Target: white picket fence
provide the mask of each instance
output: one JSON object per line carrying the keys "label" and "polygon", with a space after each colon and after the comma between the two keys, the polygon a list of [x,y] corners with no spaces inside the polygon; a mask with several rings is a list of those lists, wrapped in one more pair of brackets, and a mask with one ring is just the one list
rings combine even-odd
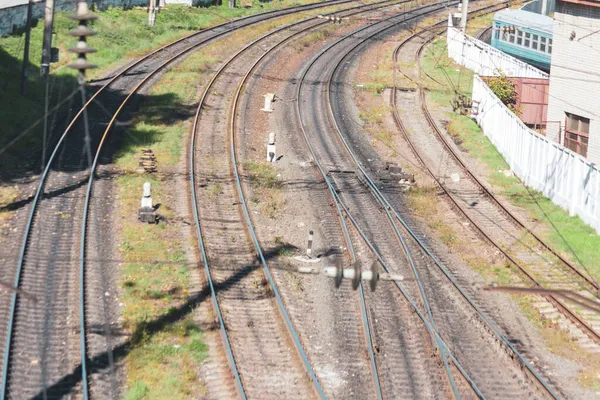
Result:
{"label": "white picket fence", "polygon": [[476,73],[483,76],[491,76],[496,75],[499,68],[505,74],[510,77],[549,78],[548,74],[489,45],[479,40],[464,34],[461,30],[448,25],[447,34],[447,40],[448,56],[461,65],[472,70]]}
{"label": "white picket fence", "polygon": [[577,154],[531,130],[503,104],[479,76],[475,74],[473,82],[473,117],[486,135],[503,156],[514,173],[528,186],[540,191],[555,203],[569,211],[570,215],[577,215],[600,234],[600,171],[596,165],[592,164]]}

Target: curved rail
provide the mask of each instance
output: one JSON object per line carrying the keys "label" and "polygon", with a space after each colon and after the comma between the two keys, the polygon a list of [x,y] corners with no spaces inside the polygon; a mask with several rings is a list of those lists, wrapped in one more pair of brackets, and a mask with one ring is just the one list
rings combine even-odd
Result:
{"label": "curved rail", "polygon": [[[360,163],[342,133],[338,130],[339,135],[346,149],[351,155],[356,165],[366,179],[372,191],[384,204],[387,211],[391,211],[409,233],[417,242],[422,249],[428,254],[473,308],[486,324],[507,347],[518,357],[520,361],[550,395],[557,398],[557,396],[552,389],[536,371],[531,366],[501,332],[491,320],[477,306],[466,292],[460,287],[456,281],[443,265],[429,250],[425,245],[412,230],[379,190]],[[381,33],[386,29],[369,36],[372,37]],[[341,65],[346,57],[345,55],[337,66]],[[483,7],[479,11],[493,7],[495,6]],[[332,112],[332,116],[335,122],[335,116]],[[331,80],[329,80],[329,88],[331,84]],[[334,193],[334,197],[338,196]]]}
{"label": "curved rail", "polygon": [[[396,90],[394,90],[391,97],[392,109],[392,115],[395,123],[401,133],[419,162],[426,169],[427,173],[431,176],[454,206],[469,222],[477,231],[481,237],[499,250],[507,260],[517,268],[522,275],[523,275],[537,287],[543,287],[526,269],[499,244],[483,231],[479,226],[466,212],[452,195],[438,179],[424,161],[408,135],[397,110],[396,94]],[[511,216],[510,212],[487,189],[471,172],[461,160],[448,143],[444,136],[435,123],[425,104],[424,92],[419,86],[421,106],[428,123],[434,131],[445,147],[477,186],[491,199],[495,205],[499,206],[506,215]],[[542,296],[556,307],[564,316],[577,326],[589,337],[597,343],[600,343],[600,334],[574,312],[572,311],[557,298],[551,294]],[[393,54],[394,66],[396,63],[400,49],[407,43],[419,34],[416,34],[402,41],[396,48]],[[418,52],[417,56],[419,60],[426,45],[438,35],[434,35],[423,43]],[[426,29],[429,29],[440,24],[435,24]],[[530,231],[525,227],[534,237],[538,237]],[[519,221],[515,218],[510,220]],[[419,32],[421,35],[424,31]]]}
{"label": "curved rail", "polygon": [[[26,224],[15,275],[14,287],[19,288],[23,266],[36,210],[40,200],[47,177],[54,160],[72,127],[86,111],[90,104],[106,89],[129,71],[160,52],[201,34],[221,27],[225,27],[234,21],[232,21],[201,30],[174,41],[155,50],[131,64],[115,75],[103,86],[91,96],[74,117],[56,143],[42,174],[31,205]],[[95,169],[102,144],[116,117],[125,103],[148,79],[174,60],[202,45],[219,37],[241,28],[273,18],[290,14],[307,9],[327,7],[332,5],[349,3],[353,0],[330,0],[324,2],[292,7],[287,9],[270,11],[266,13],[239,18],[234,22],[265,16],[267,17],[251,22],[217,33],[213,36],[188,47],[166,61],[144,78],[127,97],[112,119],[103,136],[96,155],[90,176],[86,196],[82,226],[81,243],[85,242],[85,228],[87,219],[89,199],[91,194],[91,186],[93,182],[93,173]],[[80,317],[82,360],[82,392],[85,399],[88,395],[87,374],[85,347],[85,327],[84,282],[85,274],[83,267],[85,252],[85,246],[80,249]],[[0,388],[0,400],[5,399],[8,382],[8,375],[12,337],[16,308],[18,292],[14,291],[12,295],[7,330],[2,377],[2,382]],[[353,8],[366,7],[364,5]]]}
{"label": "curved rail", "polygon": [[[297,92],[297,117],[302,132],[310,152],[330,191],[338,209],[341,205],[356,228],[375,254],[385,270],[389,273],[391,272],[384,260],[380,256],[377,251],[370,243],[336,192],[331,182],[320,163],[312,146],[309,139],[302,120],[302,112],[300,107],[302,86],[310,69],[322,55],[338,44],[352,36],[373,26],[372,25],[357,30],[349,34],[344,36],[324,49],[308,63],[301,75],[299,80]],[[439,331],[435,325],[426,297],[424,297],[424,302],[426,305],[428,317],[426,317],[419,312],[419,314],[427,326],[430,333],[436,342],[441,354],[449,381],[456,397],[460,398],[446,355],[449,354],[467,381],[478,395],[483,396],[474,383],[451,354],[448,348],[439,335]],[[417,14],[408,18],[404,15],[402,22],[410,20],[444,8],[443,6],[422,14]],[[394,25],[390,25],[367,37],[361,43],[387,30],[395,27]],[[401,289],[398,282],[395,282],[410,303],[414,304],[408,293]],[[376,24],[378,24],[398,18],[396,16],[384,19]],[[433,6],[428,5],[415,9],[420,10]],[[410,252],[406,246],[405,250],[411,261]],[[343,60],[338,62],[335,71],[343,62]],[[418,279],[418,275],[414,269],[413,271]],[[393,225],[397,233],[397,226]],[[410,11],[411,15],[415,10]],[[404,241],[400,239],[404,246]],[[420,290],[422,288],[419,281]],[[431,322],[426,322],[428,318]]]}
{"label": "curved rail", "polygon": [[[235,118],[238,102],[245,84],[251,74],[265,57],[274,50],[293,38],[317,27],[327,25],[326,21],[300,30],[265,51],[246,73],[234,95],[230,123],[232,168],[236,179],[236,187],[252,239],[276,299],[292,338],[308,372],[315,385],[317,392],[321,398],[325,398],[324,392],[312,368],[284,304],[265,259],[259,242],[254,229],[244,196],[240,178],[237,168],[237,160],[235,148]],[[200,112],[208,94],[216,80],[231,63],[252,46],[268,37],[295,26],[316,18],[312,18],[290,24],[268,33],[252,42],[231,57],[215,74],[207,86],[200,101],[196,112],[190,148],[190,179],[192,190],[193,207],[200,247],[203,256],[205,269],[211,290],[211,296],[216,307],[220,325],[226,344],[226,348],[232,369],[242,397],[245,397],[243,386],[235,362],[235,358],[227,334],[213,284],[202,237],[195,186],[194,157],[195,140]],[[365,11],[387,6],[382,4],[390,1],[383,1]],[[377,380],[378,396],[382,398],[378,376],[376,375]],[[374,362],[374,353],[371,342],[370,351]],[[354,15],[362,11],[345,15]],[[374,5],[354,7],[361,8]],[[366,330],[369,331],[367,319]]]}
{"label": "curved rail", "polygon": [[[266,269],[270,282],[272,278],[268,270],[253,228],[251,224],[251,218],[248,211],[244,197],[237,169],[237,161],[235,149],[235,138],[237,106],[244,87],[248,79],[261,62],[265,58],[273,51],[295,37],[315,27],[324,25],[327,23],[322,23],[315,26],[304,29],[278,43],[267,50],[260,56],[243,77],[235,94],[233,99],[230,123],[231,145],[231,154],[234,161],[234,170],[236,178],[236,182],[244,210],[256,248]],[[372,368],[375,378],[377,393],[379,399],[383,398],[375,357],[371,336],[368,317],[366,310],[366,302],[362,285],[360,283],[359,288],[362,315],[367,337],[369,354]],[[346,224],[345,224],[339,204],[336,204],[338,213],[343,229],[346,241],[349,246],[353,260],[356,261],[356,256]],[[277,301],[282,301],[277,293]],[[313,377],[314,373],[310,370],[309,374]],[[288,323],[288,318],[286,314],[286,323]],[[295,342],[298,337],[294,337]],[[301,356],[304,360],[305,355]],[[400,1],[398,4],[404,3]],[[316,376],[312,379],[316,380]]]}
{"label": "curved rail", "polygon": [[[472,182],[476,184],[489,199],[514,223],[529,234],[541,245],[561,261],[561,263],[567,267],[568,271],[580,278],[587,286],[591,287],[596,294],[600,294],[600,287],[596,281],[586,276],[556,251],[540,237],[526,226],[520,219],[504,206],[494,193],[490,191],[484,183],[469,169],[456,152],[449,144],[446,138],[438,128],[425,104],[424,91],[419,88],[422,107],[422,109],[428,121],[428,123],[441,141],[444,146]],[[418,57],[420,58],[425,47],[433,38],[423,44],[418,53]]]}
{"label": "curved rail", "polygon": [[476,37],[477,39],[482,41],[483,36],[488,32],[491,30],[492,30],[493,26],[492,25],[488,27],[481,30],[480,31],[477,35]]}
{"label": "curved rail", "polygon": [[[569,271],[584,279],[586,284],[593,287],[598,294],[598,287],[597,283],[589,279],[563,258],[540,238],[534,232],[530,230],[498,200],[496,196],[476,177],[464,163],[459,156],[449,144],[447,140],[436,124],[427,107],[424,92],[420,87],[420,96],[421,106],[424,113],[429,124],[445,147],[463,170],[468,176],[501,211],[520,227],[529,233],[545,248],[560,259],[569,269]],[[586,333],[596,343],[600,344],[600,334],[597,332],[574,312],[564,305],[559,299],[552,295],[543,296],[550,302],[566,317]],[[523,274],[538,288],[543,286],[521,265],[512,257],[497,243],[474,224],[480,233],[502,253]],[[435,35],[420,46],[417,57],[420,59],[422,54],[427,44],[433,40]],[[444,188],[444,190],[453,200],[458,208],[458,204],[455,200]],[[438,180],[438,185],[442,186]]]}

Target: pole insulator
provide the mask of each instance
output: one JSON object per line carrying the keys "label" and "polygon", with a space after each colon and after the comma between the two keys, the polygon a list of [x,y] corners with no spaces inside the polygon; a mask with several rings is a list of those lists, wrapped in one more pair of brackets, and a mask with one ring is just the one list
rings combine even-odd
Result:
{"label": "pole insulator", "polygon": [[96,32],[87,27],[87,23],[98,18],[95,14],[89,12],[87,1],[78,1],[76,14],[70,15],[70,19],[79,21],[79,25],[68,33],[72,36],[80,38],[79,39],[75,47],[70,48],[69,52],[77,54],[78,58],[75,62],[68,65],[68,67],[79,71],[79,81],[81,85],[85,82],[85,72],[87,69],[96,68],[96,65],[88,62],[87,59],[87,54],[96,52],[96,49],[88,46],[86,38],[96,34]]}

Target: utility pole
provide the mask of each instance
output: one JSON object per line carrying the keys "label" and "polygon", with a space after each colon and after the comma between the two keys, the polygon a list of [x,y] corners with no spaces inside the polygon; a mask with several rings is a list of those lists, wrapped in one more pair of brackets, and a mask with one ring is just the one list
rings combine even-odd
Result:
{"label": "utility pole", "polygon": [[28,3],[26,21],[26,30],[24,50],[24,55],[23,59],[21,80],[20,91],[21,95],[25,95],[26,83],[28,75],[29,61],[29,51],[30,43],[31,25],[33,0],[29,0]]}
{"label": "utility pole", "polygon": [[541,10],[541,14],[544,15],[548,15],[548,0],[542,0]]}
{"label": "utility pole", "polygon": [[462,10],[460,26],[462,31],[466,33],[467,18],[468,10],[468,6],[469,0],[462,0]]}
{"label": "utility pole", "polygon": [[148,24],[149,26],[153,26],[155,25],[156,15],[155,0],[149,0],[149,7]]}
{"label": "utility pole", "polygon": [[51,59],[52,38],[53,32],[54,8],[54,0],[46,0],[45,10],[44,29],[43,39],[42,58],[40,68],[40,74],[43,79],[47,79],[49,74]]}

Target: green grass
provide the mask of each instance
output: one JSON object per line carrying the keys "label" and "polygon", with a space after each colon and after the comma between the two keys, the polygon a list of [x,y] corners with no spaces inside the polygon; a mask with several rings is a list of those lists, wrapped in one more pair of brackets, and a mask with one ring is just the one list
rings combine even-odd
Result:
{"label": "green grass", "polygon": [[[207,349],[200,330],[193,320],[193,307],[185,306],[184,311],[175,321],[159,329],[153,328],[153,321],[173,314],[189,300],[190,275],[182,245],[177,239],[179,232],[176,226],[171,224],[145,225],[127,218],[139,205],[139,198],[130,194],[139,193],[144,181],[151,181],[154,204],[160,203],[159,213],[168,219],[175,217],[175,213],[170,209],[164,181],[159,175],[143,175],[135,174],[142,148],[150,147],[155,154],[159,168],[178,165],[183,150],[185,133],[189,130],[188,121],[193,112],[199,74],[215,62],[215,58],[202,51],[192,55],[185,61],[165,74],[157,84],[152,88],[142,104],[132,126],[125,132],[114,162],[125,174],[117,179],[117,187],[121,194],[118,211],[125,222],[120,234],[121,240],[120,252],[127,262],[122,270],[123,310],[124,327],[132,334],[131,344],[125,362],[127,373],[126,399],[188,398],[200,395],[206,391],[197,375],[200,362],[206,357]],[[150,256],[154,259],[168,261],[164,263],[149,264],[142,262]]]}
{"label": "green grass", "polygon": [[[157,15],[156,25],[152,27],[147,26],[147,13],[142,7],[124,11],[119,7],[97,12],[99,18],[91,26],[98,34],[89,38],[89,45],[99,51],[89,55],[89,60],[98,65],[98,69],[88,71],[88,78],[93,79],[102,76],[115,67],[192,32],[242,16],[313,1],[285,0],[281,1],[260,3],[255,1],[253,7],[231,9],[226,5],[200,8],[169,5]],[[23,54],[24,32],[0,38],[0,124],[3,128],[3,133],[0,137],[0,148],[16,137],[34,122],[43,116],[45,84],[39,77],[39,68],[43,30],[43,24],[40,20],[31,31],[30,59],[31,63],[26,96],[19,95],[20,76]],[[75,72],[65,67],[75,57],[66,50],[76,42],[67,32],[77,24],[68,18],[69,12],[57,12],[55,18],[54,27],[55,33],[53,46],[59,48],[60,61],[52,65],[50,84],[50,106],[55,106],[76,88]],[[8,171],[17,166],[23,169],[33,168],[40,158],[35,155],[24,161],[22,153],[41,148],[42,123],[0,156],[0,171]],[[65,113],[70,106],[68,101],[60,110]],[[81,100],[76,96],[75,106]],[[190,92],[194,87],[187,87]]]}
{"label": "green grass", "polygon": [[281,189],[282,184],[277,174],[277,170],[269,163],[265,161],[260,161],[248,160],[243,165],[243,169],[250,184],[252,191],[250,199],[253,203],[257,204],[260,211],[269,218],[275,218],[284,207],[285,201]]}
{"label": "green grass", "polygon": [[[448,122],[447,129],[457,144],[483,163],[486,167],[489,182],[493,185],[494,191],[505,197],[513,204],[527,210],[531,218],[536,221],[535,232],[575,265],[579,265],[579,260],[585,265],[595,279],[600,279],[600,252],[596,249],[600,248],[600,236],[578,217],[570,217],[567,211],[556,205],[541,193],[525,187],[516,177],[504,175],[501,171],[510,169],[505,160],[479,128],[470,118],[451,112],[447,112]],[[462,74],[456,71],[461,68],[445,57],[446,47],[444,40],[437,40],[426,52],[423,63],[423,69],[445,85],[441,86],[430,80],[425,80],[431,91],[428,95],[428,102],[447,108],[453,99],[453,89],[441,69],[445,70],[456,88],[460,74],[460,93],[470,94],[472,82],[472,73],[466,69]]]}
{"label": "green grass", "polygon": [[[197,376],[198,365],[206,356],[207,348],[203,341],[202,333],[193,320],[193,307],[183,305],[190,300],[189,291],[190,273],[181,243],[177,240],[178,228],[169,224],[149,225],[136,222],[123,227],[120,235],[122,239],[120,251],[125,262],[121,280],[124,328],[132,335],[125,361],[127,376],[127,387],[126,398],[133,399],[187,398],[204,390]],[[158,211],[167,218],[173,217],[174,213],[166,204],[164,182],[148,175],[120,176],[116,183],[122,196],[117,209],[124,220],[139,206],[139,199],[129,194],[138,193],[145,180],[152,183],[154,202],[163,204]],[[155,321],[176,313],[182,313],[174,322],[156,327]],[[149,255],[158,262],[148,264]]]}

